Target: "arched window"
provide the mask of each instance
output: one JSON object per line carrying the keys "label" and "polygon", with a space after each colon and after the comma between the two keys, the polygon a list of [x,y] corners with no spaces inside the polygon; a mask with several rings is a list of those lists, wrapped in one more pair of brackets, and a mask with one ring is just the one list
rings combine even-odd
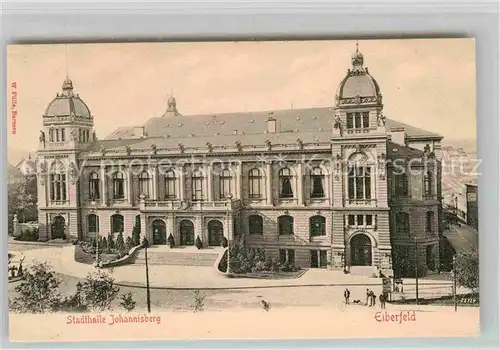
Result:
{"label": "arched window", "polygon": [[50,142],[54,142],[54,129],[50,128],[49,131],[49,140]]}
{"label": "arched window", "polygon": [[204,175],[203,171],[199,170],[196,170],[192,175],[192,200],[195,201],[203,201],[205,195],[204,192]]}
{"label": "arched window", "polygon": [[434,212],[430,211],[429,210],[426,214],[426,232],[433,232],[434,220]]}
{"label": "arched window", "polygon": [[293,235],[294,233],[294,220],[293,216],[286,215],[278,217],[278,231],[280,235]]}
{"label": "arched window", "polygon": [[410,225],[409,214],[405,212],[397,212],[395,216],[395,224],[396,232],[399,233],[409,233],[410,231]]}
{"label": "arched window", "polygon": [[120,172],[115,172],[113,176],[113,198],[116,199],[122,199],[125,197],[124,194],[124,177],[122,173]]}
{"label": "arched window", "polygon": [[66,174],[62,174],[56,173],[50,175],[51,186],[50,191],[50,196],[51,200],[56,201],[63,201],[67,200],[66,183]]}
{"label": "arched window", "polygon": [[89,216],[88,214],[87,220],[88,232],[93,232],[91,233],[99,232],[99,223],[98,216],[95,214],[90,214]]}
{"label": "arched window", "polygon": [[258,215],[250,215],[248,220],[249,228],[249,234],[263,234],[263,221],[262,216]]}
{"label": "arched window", "polygon": [[427,171],[424,175],[424,194],[428,196],[429,196],[433,194],[432,185],[432,173],[431,171]]}
{"label": "arched window", "polygon": [[261,198],[262,196],[261,190],[262,182],[262,177],[261,172],[259,169],[255,168],[249,171],[249,198]]}
{"label": "arched window", "polygon": [[324,191],[325,178],[322,169],[318,167],[312,169],[311,176],[311,198],[321,198],[325,197],[325,189]]}
{"label": "arched window", "polygon": [[398,197],[407,197],[409,192],[408,189],[408,178],[406,174],[398,174],[396,175],[395,176],[395,196]]}
{"label": "arched window", "polygon": [[288,168],[284,168],[279,171],[279,197],[282,198],[293,198],[292,180],[293,176],[291,170]]}
{"label": "arched window", "polygon": [[99,185],[99,177],[97,173],[94,172],[90,174],[89,179],[89,199],[94,200],[98,199],[100,198]]}
{"label": "arched window", "polygon": [[144,195],[146,198],[150,196],[150,191],[151,179],[148,172],[144,170],[140,173],[139,178],[139,191],[140,195]]}
{"label": "arched window", "polygon": [[310,236],[325,236],[326,234],[326,218],[322,216],[318,215],[316,216],[312,216],[309,221],[310,231]]}
{"label": "arched window", "polygon": [[165,177],[165,199],[173,199],[177,198],[176,189],[176,176],[174,170],[170,170],[166,172]]}
{"label": "arched window", "polygon": [[371,199],[371,168],[363,166],[348,166],[348,195],[349,199]]}
{"label": "arched window", "polygon": [[124,218],[122,215],[118,214],[115,214],[111,216],[111,233],[118,233],[123,232],[124,228]]}
{"label": "arched window", "polygon": [[231,181],[232,179],[230,171],[228,169],[224,169],[221,173],[219,177],[219,197],[220,199],[224,199],[229,198],[229,195],[231,195]]}

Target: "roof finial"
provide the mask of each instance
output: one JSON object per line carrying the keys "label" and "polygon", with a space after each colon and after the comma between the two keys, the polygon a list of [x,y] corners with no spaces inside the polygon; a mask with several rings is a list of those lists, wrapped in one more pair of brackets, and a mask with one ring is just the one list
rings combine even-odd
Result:
{"label": "roof finial", "polygon": [[359,52],[359,43],[357,39],[356,42],[356,52]]}
{"label": "roof finial", "polygon": [[65,69],[66,79],[68,79],[68,65],[67,48],[67,44],[65,44]]}

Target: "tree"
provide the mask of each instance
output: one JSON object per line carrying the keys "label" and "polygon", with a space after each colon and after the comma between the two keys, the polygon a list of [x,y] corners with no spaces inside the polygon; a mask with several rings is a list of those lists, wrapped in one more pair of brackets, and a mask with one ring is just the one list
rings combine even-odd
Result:
{"label": "tree", "polygon": [[140,221],[138,224],[137,221],[133,228],[132,234],[132,238],[134,245],[135,246],[136,246],[140,245],[141,241],[140,240],[141,232],[140,225]]}
{"label": "tree", "polygon": [[81,291],[82,297],[84,302],[91,311],[103,311],[111,309],[111,304],[116,297],[120,288],[114,285],[114,278],[108,274],[107,274],[100,271],[88,274],[85,280],[82,284]]}
{"label": "tree", "polygon": [[122,231],[120,232],[117,237],[116,242],[116,249],[117,249],[119,253],[121,253],[125,252],[126,249],[124,240]]}
{"label": "tree", "polygon": [[456,274],[457,284],[460,286],[470,289],[473,293],[477,293],[479,290],[479,254],[477,249],[469,251],[458,253],[455,258],[454,269],[454,273]]}
{"label": "tree", "polygon": [[8,213],[9,233],[13,232],[12,220],[15,214],[17,214],[20,222],[31,221],[37,220],[37,182],[36,175],[28,175],[24,176],[19,170],[14,167],[9,165],[8,170]]}
{"label": "tree", "polygon": [[130,292],[121,295],[121,299],[120,306],[121,306],[128,312],[132,311],[135,307],[136,303],[133,299],[132,297],[132,293]]}
{"label": "tree", "polygon": [[35,313],[40,313],[49,312],[53,306],[59,304],[61,299],[58,289],[61,282],[56,276],[54,271],[51,266],[45,263],[37,263],[28,268],[24,273],[24,280],[14,289],[17,294],[9,303],[9,308],[16,312]]}

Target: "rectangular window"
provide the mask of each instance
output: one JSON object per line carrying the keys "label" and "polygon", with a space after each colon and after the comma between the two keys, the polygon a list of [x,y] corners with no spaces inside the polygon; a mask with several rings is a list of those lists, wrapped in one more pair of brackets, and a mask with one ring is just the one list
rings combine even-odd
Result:
{"label": "rectangular window", "polygon": [[321,250],[320,252],[319,250],[320,256],[320,267],[322,268],[326,268],[327,266],[327,251],[325,250]]}
{"label": "rectangular window", "polygon": [[359,226],[363,226],[364,224],[364,219],[363,215],[357,215],[357,225]]}
{"label": "rectangular window", "polygon": [[287,261],[290,265],[294,265],[295,263],[295,251],[291,249],[287,250]]}
{"label": "rectangular window", "polygon": [[353,129],[354,127],[353,117],[353,113],[347,113],[347,118],[346,116],[347,124],[347,129]]}
{"label": "rectangular window", "polygon": [[348,172],[348,195],[349,199],[371,199],[371,172],[369,167],[349,167]]}
{"label": "rectangular window", "polygon": [[355,225],[355,216],[353,215],[348,215],[348,225],[353,226]]}
{"label": "rectangular window", "polygon": [[49,129],[49,140],[50,142],[54,142],[54,131],[53,129]]}
{"label": "rectangular window", "polygon": [[59,142],[60,138],[60,136],[59,129],[55,129],[56,135],[56,142]]}
{"label": "rectangular window", "polygon": [[323,184],[323,175],[313,175],[312,177],[312,181],[311,198],[321,198],[325,197],[324,189]]}
{"label": "rectangular window", "polygon": [[63,127],[61,130],[61,141],[65,141],[65,130]]}
{"label": "rectangular window", "polygon": [[372,226],[373,224],[372,219],[372,215],[366,215],[365,219],[366,223],[366,226]]}
{"label": "rectangular window", "polygon": [[165,198],[168,199],[175,199],[176,197],[176,183],[175,178],[166,178],[166,189]]}
{"label": "rectangular window", "polygon": [[279,257],[280,263],[285,263],[287,258],[287,253],[285,249],[280,249],[279,252]]}
{"label": "rectangular window", "polygon": [[355,128],[357,129],[361,128],[362,124],[361,123],[361,115],[360,113],[356,113],[355,116]]}
{"label": "rectangular window", "polygon": [[399,175],[395,175],[395,195],[398,197],[407,197],[408,195],[408,179],[406,174],[397,174]]}
{"label": "rectangular window", "polygon": [[197,177],[192,179],[192,191],[193,189],[192,197],[194,201],[202,201],[204,196],[203,195],[203,179],[199,177]]}
{"label": "rectangular window", "polygon": [[364,112],[362,113],[363,117],[363,128],[369,128],[369,114],[368,112]]}

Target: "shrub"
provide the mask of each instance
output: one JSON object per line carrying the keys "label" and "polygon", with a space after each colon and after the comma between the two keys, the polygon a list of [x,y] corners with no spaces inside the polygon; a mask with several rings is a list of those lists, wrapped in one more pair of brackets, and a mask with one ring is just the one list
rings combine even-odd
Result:
{"label": "shrub", "polygon": [[194,293],[194,300],[192,305],[191,306],[192,311],[195,312],[199,312],[203,311],[204,307],[204,300],[206,296],[202,294],[199,290],[196,290]]}
{"label": "shrub", "polygon": [[171,249],[172,248],[175,246],[175,240],[172,234],[170,234],[168,238],[168,243]]}
{"label": "shrub", "polygon": [[223,236],[221,242],[221,246],[224,248],[228,247],[228,242],[227,238]]}
{"label": "shrub", "polygon": [[89,310],[96,311],[104,311],[110,309],[110,305],[116,297],[120,288],[114,285],[114,278],[108,274],[99,271],[92,273],[88,274],[81,286],[81,291],[83,299]]}
{"label": "shrub", "polygon": [[61,301],[53,303],[52,307],[52,311],[73,312],[84,312],[89,310],[83,299],[82,294],[82,283],[78,282],[76,286],[77,288],[76,292],[72,296],[66,297]]}
{"label": "shrub", "polygon": [[43,313],[51,310],[53,305],[60,303],[60,295],[58,292],[58,288],[61,282],[56,276],[51,266],[46,263],[36,263],[28,268],[24,273],[24,278],[20,284],[13,289],[18,295],[8,302],[12,311],[28,313]]}
{"label": "shrub", "polygon": [[14,238],[14,240],[19,241],[38,241],[39,237],[39,232],[38,228],[34,227],[25,227],[20,230],[20,235]]}
{"label": "shrub", "polygon": [[120,232],[117,237],[116,242],[116,250],[120,253],[124,252],[126,249],[124,240],[122,232]]}
{"label": "shrub", "polygon": [[479,255],[477,250],[473,250],[468,252],[462,252],[457,254],[455,259],[454,268],[454,273],[456,273],[457,285],[470,289],[473,293],[477,293],[479,289]]}
{"label": "shrub", "polygon": [[126,248],[128,251],[133,248],[134,245],[133,242],[132,238],[129,236],[128,235],[125,241]]}
{"label": "shrub", "polygon": [[135,307],[136,303],[133,299],[132,297],[132,293],[130,292],[121,295],[121,299],[120,306],[121,306],[128,312],[132,311]]}
{"label": "shrub", "polygon": [[141,230],[139,225],[136,223],[133,228],[132,235],[132,241],[135,247],[141,244],[141,240],[140,238],[141,234]]}

